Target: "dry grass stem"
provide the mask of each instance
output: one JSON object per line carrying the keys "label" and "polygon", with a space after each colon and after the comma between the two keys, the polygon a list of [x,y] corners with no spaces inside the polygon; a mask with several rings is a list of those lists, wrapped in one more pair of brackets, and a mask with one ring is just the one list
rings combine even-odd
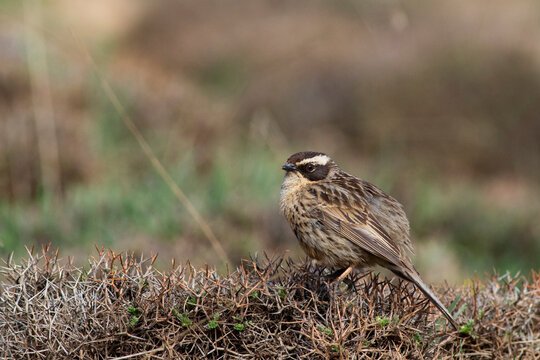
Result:
{"label": "dry grass stem", "polygon": [[162,272],[153,267],[154,257],[148,259],[101,250],[84,269],[61,263],[57,253],[45,248],[40,255],[29,250],[29,257],[17,264],[11,258],[1,267],[0,304],[0,329],[1,357],[7,359],[127,359],[134,358],[157,359],[245,359],[390,359],[508,359],[537,359],[540,352],[540,277],[536,272],[528,279],[507,274],[490,276],[484,281],[474,280],[470,285],[459,288],[440,287],[435,290],[445,304],[451,304],[458,321],[463,324],[461,332],[454,332],[420,293],[403,282],[389,281],[371,273],[354,278],[354,288],[349,289],[344,283],[328,284],[323,270],[309,263],[295,264],[282,258],[245,261],[235,272],[222,276],[211,268],[196,269],[188,264]]}

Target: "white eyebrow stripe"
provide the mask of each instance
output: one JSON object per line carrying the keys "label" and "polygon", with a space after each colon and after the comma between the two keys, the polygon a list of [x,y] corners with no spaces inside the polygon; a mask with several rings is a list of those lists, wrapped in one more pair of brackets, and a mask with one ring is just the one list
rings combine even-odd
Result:
{"label": "white eyebrow stripe", "polygon": [[299,166],[308,163],[310,163],[324,166],[325,165],[331,160],[328,156],[324,155],[318,155],[313,157],[305,159],[297,163],[296,166]]}

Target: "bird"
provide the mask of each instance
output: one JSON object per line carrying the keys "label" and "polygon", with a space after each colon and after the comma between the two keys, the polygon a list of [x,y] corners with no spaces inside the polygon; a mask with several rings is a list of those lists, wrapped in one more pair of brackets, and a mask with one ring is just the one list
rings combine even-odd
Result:
{"label": "bird", "polygon": [[403,205],[382,190],[370,183],[345,172],[325,153],[313,151],[303,151],[291,155],[282,167],[285,173],[280,193],[280,210],[291,227],[305,253],[318,263],[328,268],[337,269],[338,280],[343,280],[355,268],[364,269],[378,265],[390,270],[397,276],[414,284],[440,311],[457,331],[458,324],[447,309],[422,280],[410,259],[414,252],[410,237],[410,227]]}

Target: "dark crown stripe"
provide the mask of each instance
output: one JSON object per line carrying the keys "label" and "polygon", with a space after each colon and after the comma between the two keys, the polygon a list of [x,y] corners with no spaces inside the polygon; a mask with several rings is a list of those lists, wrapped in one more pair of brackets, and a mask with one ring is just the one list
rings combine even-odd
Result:
{"label": "dark crown stripe", "polygon": [[291,155],[287,161],[288,163],[295,164],[303,160],[315,157],[315,156],[322,155],[326,156],[327,155],[321,152],[307,151],[303,151],[305,152],[299,152],[292,155]]}

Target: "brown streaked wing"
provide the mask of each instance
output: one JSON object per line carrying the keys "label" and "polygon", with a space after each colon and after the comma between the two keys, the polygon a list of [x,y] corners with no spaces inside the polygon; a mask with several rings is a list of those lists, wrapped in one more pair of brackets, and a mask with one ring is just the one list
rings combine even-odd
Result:
{"label": "brown streaked wing", "polygon": [[370,207],[372,218],[379,222],[379,224],[399,247],[402,253],[414,254],[410,238],[410,229],[408,220],[403,207],[399,202],[374,185],[366,181],[361,180],[363,189],[369,197]]}
{"label": "brown streaked wing", "polygon": [[[339,205],[339,200],[333,198],[335,192],[325,191],[326,195],[330,197],[330,201],[326,202],[320,203],[312,210],[312,215],[318,218],[326,228],[347,239],[359,247],[384,261],[398,265],[403,265],[400,254],[400,250],[392,239],[377,220],[370,214],[365,211],[366,205],[363,199]],[[349,199],[353,199],[352,195]]]}

